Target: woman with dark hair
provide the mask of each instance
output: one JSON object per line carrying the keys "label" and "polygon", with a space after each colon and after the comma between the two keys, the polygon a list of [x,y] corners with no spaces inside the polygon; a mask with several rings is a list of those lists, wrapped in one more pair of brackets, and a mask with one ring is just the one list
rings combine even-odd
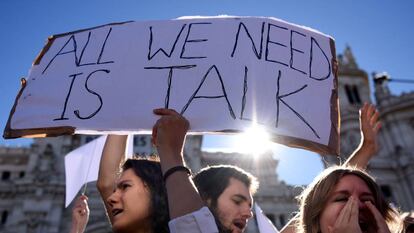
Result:
{"label": "woman with dark hair", "polygon": [[300,212],[298,218],[298,223],[296,232],[305,233],[334,233],[353,232],[382,233],[397,232],[400,224],[398,212],[387,203],[374,179],[365,172],[356,168],[346,167],[333,167],[325,170],[304,190],[300,197]]}
{"label": "woman with dark hair", "polygon": [[114,232],[137,232],[160,233],[169,232],[168,227],[169,216],[166,190],[161,171],[160,162],[154,158],[148,158],[128,159],[122,166],[120,177],[118,179],[119,167],[123,160],[126,146],[127,136],[115,135],[108,135],[101,160],[97,186],[103,200]]}
{"label": "woman with dark hair", "polygon": [[153,127],[152,140],[157,149],[161,161],[152,161],[148,159],[127,160],[123,166],[121,175],[118,179],[119,167],[123,160],[128,136],[109,135],[105,144],[100,164],[97,186],[104,201],[107,213],[112,224],[113,232],[139,233],[137,232],[160,233],[168,232],[175,233],[217,233],[218,231],[213,215],[204,204],[191,179],[191,172],[185,165],[183,153],[183,147],[189,123],[186,119],[175,111],[170,109],[155,109],[153,113],[160,117]]}

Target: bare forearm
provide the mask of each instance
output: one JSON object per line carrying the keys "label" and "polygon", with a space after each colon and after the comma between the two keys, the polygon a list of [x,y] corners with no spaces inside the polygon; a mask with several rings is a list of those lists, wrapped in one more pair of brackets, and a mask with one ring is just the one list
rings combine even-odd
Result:
{"label": "bare forearm", "polygon": [[361,169],[365,169],[367,166],[370,159],[377,153],[378,147],[378,143],[377,139],[379,130],[381,128],[381,124],[379,121],[379,113],[373,105],[365,103],[359,112],[360,123],[361,137],[361,141],[357,149],[351,154],[347,160],[344,165],[348,165],[355,166]]}
{"label": "bare forearm", "polygon": [[[195,211],[199,209],[204,205],[194,185],[190,176],[184,171],[178,171],[173,173],[167,178],[166,183],[167,192],[169,205],[170,217],[171,219],[176,218]],[[179,156],[161,156],[161,166],[163,174],[169,169],[176,166],[184,166],[184,162],[181,155]],[[160,154],[168,152],[159,152]]]}
{"label": "bare forearm", "polygon": [[[155,124],[153,128],[153,141],[157,147],[157,150],[160,157],[161,168],[164,175],[171,168],[178,166],[184,166],[183,152],[182,153],[185,140],[185,136],[189,127],[189,122],[174,110],[170,109],[154,109],[154,114],[161,116],[161,117]],[[199,209],[204,205],[191,179],[188,175],[186,171],[178,170],[169,175],[166,179],[166,184],[169,206],[170,218],[173,219],[190,213]]]}
{"label": "bare forearm", "polygon": [[203,207],[203,203],[190,177],[184,172],[176,172],[169,176],[167,180],[166,184],[169,206],[170,218],[173,219],[187,214],[195,211]]}
{"label": "bare forearm", "polygon": [[82,233],[85,231],[83,230],[78,228],[81,228],[77,225],[79,224],[73,223],[72,224],[71,228],[69,232],[72,233]]}
{"label": "bare forearm", "polygon": [[297,214],[291,219],[290,219],[288,223],[284,226],[280,232],[281,233],[295,233],[296,231],[296,226],[299,216],[299,214]]}
{"label": "bare forearm", "polygon": [[102,157],[100,163],[98,178],[97,186],[100,192],[102,197],[105,200],[112,193],[115,182],[116,176],[119,171],[120,164],[124,161],[125,157],[125,151],[127,139],[127,135],[108,135],[105,144],[102,154]]}
{"label": "bare forearm", "polygon": [[377,148],[374,142],[364,141],[363,141],[353,153],[352,153],[344,164],[344,165],[351,166],[355,166],[361,169],[366,169],[367,166],[369,161],[374,155],[377,151]]}

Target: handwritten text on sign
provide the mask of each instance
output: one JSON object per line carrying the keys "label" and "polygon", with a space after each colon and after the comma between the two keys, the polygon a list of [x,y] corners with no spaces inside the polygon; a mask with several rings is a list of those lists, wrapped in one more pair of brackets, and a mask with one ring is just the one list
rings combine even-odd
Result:
{"label": "handwritten text on sign", "polygon": [[156,119],[151,109],[162,107],[175,109],[190,120],[192,132],[209,132],[233,130],[242,130],[254,121],[264,126],[275,135],[301,139],[327,146],[335,135],[332,135],[332,107],[335,103],[332,96],[335,91],[335,78],[332,71],[333,39],[313,30],[270,18],[226,18],[199,18],[115,24],[55,36],[32,67],[24,90],[18,101],[10,123],[11,130],[19,130],[68,126],[74,127],[76,132],[95,131],[133,131],[150,130]]}

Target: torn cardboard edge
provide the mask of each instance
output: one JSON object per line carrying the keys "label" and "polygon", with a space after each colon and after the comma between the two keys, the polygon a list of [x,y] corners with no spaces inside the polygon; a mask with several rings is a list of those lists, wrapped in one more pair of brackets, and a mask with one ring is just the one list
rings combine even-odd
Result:
{"label": "torn cardboard edge", "polygon": [[[7,139],[18,138],[23,137],[27,138],[44,137],[52,137],[64,135],[72,135],[76,133],[76,129],[73,127],[68,127],[65,126],[61,127],[40,128],[24,129],[9,129],[5,132],[3,137]],[[271,142],[282,144],[290,147],[304,149],[312,151],[316,153],[321,154],[337,155],[337,148],[335,148],[314,142],[289,136],[285,136],[273,134],[270,138]],[[225,134],[229,135],[243,132],[238,130],[225,130],[223,131],[207,132],[207,134]],[[200,132],[189,132],[189,134],[195,135],[204,133]],[[96,134],[103,134],[99,131],[96,131]]]}
{"label": "torn cardboard edge", "polygon": [[11,138],[10,135],[12,130],[11,127],[11,121],[12,117],[14,114],[16,109],[17,103],[19,100],[26,86],[27,82],[25,78],[21,78],[21,84],[20,89],[16,97],[12,108],[10,111],[8,119],[4,130],[3,137],[3,138],[7,139]]}
{"label": "torn cardboard edge", "polygon": [[338,83],[338,66],[336,58],[336,54],[335,41],[330,37],[330,47],[332,55],[332,59],[333,87],[330,100],[331,120],[331,130],[329,139],[328,148],[332,148],[334,149],[333,153],[329,153],[332,155],[336,155],[339,156],[340,152],[340,111],[339,106]]}
{"label": "torn cardboard edge", "polygon": [[[329,145],[325,145],[315,142],[290,136],[274,134],[271,134],[269,140],[273,142],[291,147],[309,150],[319,154],[328,155],[334,155],[339,156],[339,148],[335,146],[339,145],[338,136],[331,134],[330,141]],[[228,135],[237,133],[241,133],[243,131],[237,130],[227,129],[229,130],[225,130],[213,132],[209,132],[206,134],[219,134],[224,135],[228,134]],[[331,133],[334,132],[340,132],[336,129],[331,129]],[[336,143],[331,142],[337,142]]]}
{"label": "torn cardboard edge", "polygon": [[11,129],[5,130],[3,137],[6,139],[23,138],[31,138],[50,137],[54,137],[64,135],[73,135],[75,132],[75,128],[70,126],[63,126],[59,127],[40,128],[24,129]]}
{"label": "torn cardboard edge", "polygon": [[69,126],[54,127],[44,128],[20,129],[11,129],[11,120],[15,112],[17,104],[27,84],[26,78],[21,78],[21,87],[16,97],[15,101],[11,110],[9,116],[5,129],[4,128],[3,138],[8,139],[18,138],[25,137],[49,137],[63,135],[69,135],[74,134],[76,128]]}
{"label": "torn cardboard edge", "polygon": [[312,151],[319,154],[328,155],[337,155],[338,148],[332,147],[329,144],[328,146],[318,143],[310,141],[303,139],[287,136],[271,136],[271,140],[274,142],[285,145],[290,147],[304,149]]}

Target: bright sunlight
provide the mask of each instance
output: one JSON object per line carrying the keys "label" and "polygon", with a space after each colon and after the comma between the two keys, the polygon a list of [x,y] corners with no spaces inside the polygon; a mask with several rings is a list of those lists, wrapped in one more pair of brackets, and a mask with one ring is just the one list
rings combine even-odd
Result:
{"label": "bright sunlight", "polygon": [[234,143],[234,148],[236,148],[238,152],[254,155],[259,155],[265,152],[271,148],[270,136],[269,135],[263,128],[257,125],[253,125],[252,127],[248,129],[243,133],[237,136],[236,137],[233,143]]}

